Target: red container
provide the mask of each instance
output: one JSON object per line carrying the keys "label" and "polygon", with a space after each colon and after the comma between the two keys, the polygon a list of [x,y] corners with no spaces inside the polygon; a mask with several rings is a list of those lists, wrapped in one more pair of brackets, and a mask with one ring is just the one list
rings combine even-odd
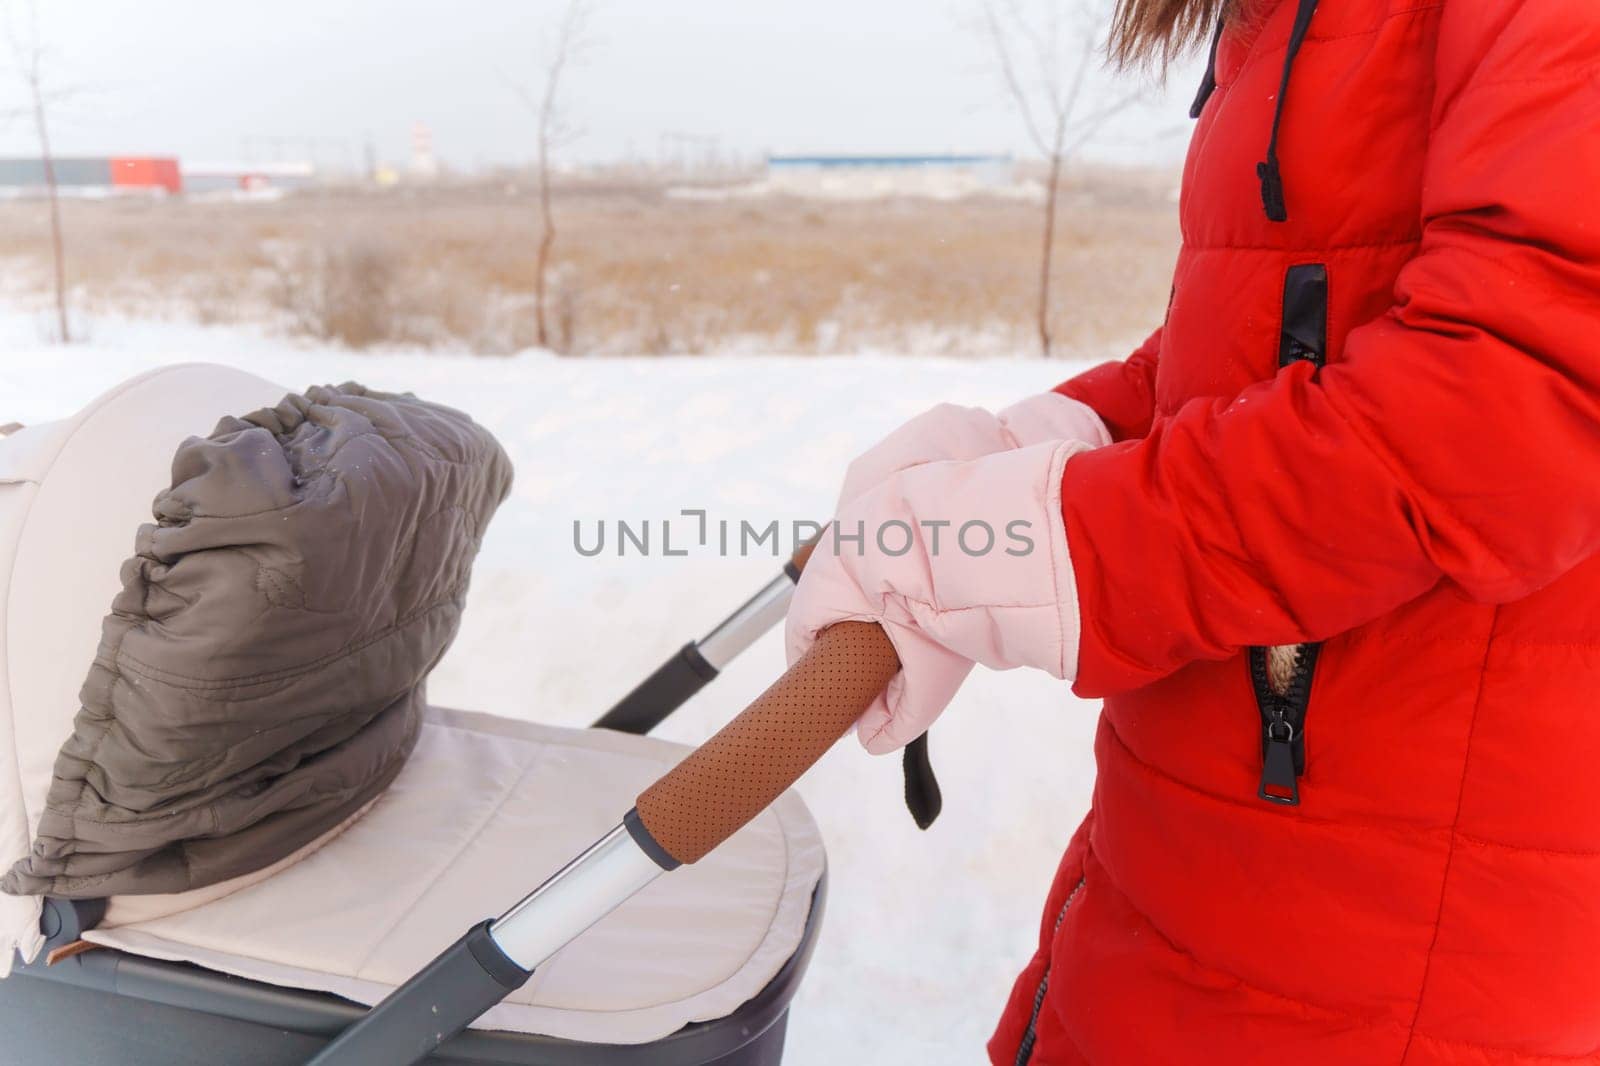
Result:
{"label": "red container", "polygon": [[171,194],[182,193],[182,184],[178,162],[175,158],[157,157],[116,157],[111,160],[112,185],[117,188],[131,188],[162,189]]}

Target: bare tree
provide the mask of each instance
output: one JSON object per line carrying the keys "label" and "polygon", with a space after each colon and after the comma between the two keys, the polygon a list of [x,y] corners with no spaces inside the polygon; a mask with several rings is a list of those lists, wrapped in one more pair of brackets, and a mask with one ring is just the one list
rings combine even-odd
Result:
{"label": "bare tree", "polygon": [[71,343],[71,336],[67,306],[65,253],[56,170],[49,134],[48,107],[57,97],[48,89],[44,70],[47,51],[40,34],[36,0],[28,0],[24,6],[25,30],[17,27],[13,5],[5,9],[8,32],[15,65],[29,95],[28,110],[39,141],[43,173],[48,198],[54,269],[54,289],[59,342]]}
{"label": "bare tree", "polygon": [[1053,347],[1050,326],[1052,272],[1060,182],[1066,164],[1109,120],[1138,101],[1143,91],[1133,91],[1097,107],[1090,104],[1086,87],[1107,19],[1106,5],[1098,0],[1044,0],[1026,9],[1019,0],[982,0],[982,21],[1007,90],[1021,117],[1030,140],[1048,164],[1036,314],[1036,326],[1042,354],[1048,358]]}
{"label": "bare tree", "polygon": [[547,308],[547,288],[549,264],[557,234],[552,205],[551,180],[551,160],[554,152],[573,138],[575,133],[565,118],[562,96],[563,78],[587,46],[589,23],[594,10],[594,0],[568,0],[550,30],[540,67],[541,81],[536,92],[518,83],[513,86],[536,119],[537,173],[540,219],[540,234],[535,267],[535,306],[537,343],[542,347],[550,348]]}

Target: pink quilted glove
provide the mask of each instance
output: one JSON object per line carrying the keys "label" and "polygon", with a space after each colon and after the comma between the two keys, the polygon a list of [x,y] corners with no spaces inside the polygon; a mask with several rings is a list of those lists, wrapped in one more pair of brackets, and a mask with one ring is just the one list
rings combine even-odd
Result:
{"label": "pink quilted glove", "polygon": [[826,626],[850,619],[882,623],[899,655],[903,669],[857,723],[858,738],[875,755],[895,750],[924,732],[950,702],[975,662],[1000,670],[1029,665],[1068,680],[1076,674],[1079,637],[1077,598],[1061,509],[1060,488],[1065,462],[1093,445],[1081,440],[1057,440],[999,452],[968,461],[922,463],[894,473],[844,504],[805,568],[787,618],[786,651],[792,664]]}
{"label": "pink quilted glove", "polygon": [[1091,407],[1058,393],[1046,392],[1025,399],[995,414],[981,408],[942,404],[914,417],[849,465],[839,499],[840,506],[899,472],[928,462],[970,460],[1003,451],[1054,440],[1080,440],[1097,447],[1112,443],[1108,429]]}

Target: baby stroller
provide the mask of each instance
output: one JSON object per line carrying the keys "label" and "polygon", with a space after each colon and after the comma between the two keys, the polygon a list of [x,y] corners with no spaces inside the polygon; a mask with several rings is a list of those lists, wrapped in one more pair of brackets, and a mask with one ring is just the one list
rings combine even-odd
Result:
{"label": "baby stroller", "polygon": [[[465,1064],[775,1064],[781,1060],[788,1010],[817,939],[825,893],[825,858],[818,831],[790,783],[842,732],[895,667],[880,636],[872,645],[876,673],[839,699],[780,685],[695,761],[680,746],[642,735],[783,615],[798,569],[794,563],[706,639],[682,651],[591,730],[563,729],[465,711],[430,708],[413,753],[387,791],[331,834],[253,874],[189,892],[88,901],[0,895],[0,1043],[6,1063],[283,1064],[307,1062],[364,1014],[385,1048],[384,1028],[416,1030],[404,1052],[326,1061],[417,1061]],[[242,371],[189,364],[157,370],[119,386],[68,421],[14,430],[0,440],[0,743],[0,869],[29,852],[56,751],[68,733],[119,567],[182,438],[206,433],[219,415],[274,405],[286,390]],[[585,914],[490,993],[428,995],[420,1002],[390,995],[480,917],[507,912],[472,943],[481,962],[483,941],[553,902],[506,908],[595,840],[617,841],[625,810],[627,835],[663,869],[694,863],[671,875],[622,885],[579,881]],[[364,1010],[387,997],[398,1027]],[[786,714],[781,742],[770,724]]]}

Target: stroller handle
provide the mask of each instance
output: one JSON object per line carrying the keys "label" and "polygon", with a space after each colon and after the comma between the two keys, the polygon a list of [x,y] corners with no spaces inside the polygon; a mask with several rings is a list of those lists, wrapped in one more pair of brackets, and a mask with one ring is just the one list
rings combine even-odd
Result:
{"label": "stroller handle", "polygon": [[824,630],[806,653],[742,713],[639,796],[623,822],[500,917],[475,926],[318,1054],[310,1066],[404,1066],[418,1062],[524,983],[546,959],[668,869],[701,859],[777,799],[843,735],[901,667],[885,630],[871,622],[843,622]]}
{"label": "stroller handle", "polygon": [[640,795],[636,802],[637,821],[672,865],[697,862],[776,800],[849,729],[901,667],[888,635],[876,622],[841,622],[823,631],[809,649],[749,707]]}

